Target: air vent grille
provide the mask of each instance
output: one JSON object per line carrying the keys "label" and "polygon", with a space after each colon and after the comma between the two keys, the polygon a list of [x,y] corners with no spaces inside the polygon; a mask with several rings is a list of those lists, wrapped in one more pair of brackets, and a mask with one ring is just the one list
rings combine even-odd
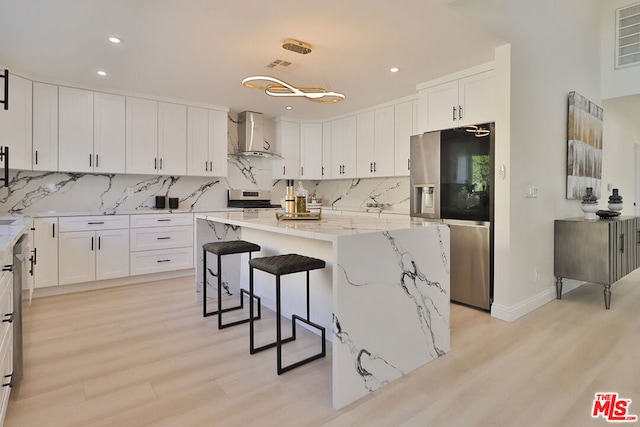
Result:
{"label": "air vent grille", "polygon": [[277,59],[273,61],[266,66],[268,68],[274,68],[278,67],[281,68],[285,68],[291,65],[291,62],[290,62],[283,60]]}
{"label": "air vent grille", "polygon": [[616,55],[616,68],[640,64],[640,3],[623,8],[617,10],[617,18]]}

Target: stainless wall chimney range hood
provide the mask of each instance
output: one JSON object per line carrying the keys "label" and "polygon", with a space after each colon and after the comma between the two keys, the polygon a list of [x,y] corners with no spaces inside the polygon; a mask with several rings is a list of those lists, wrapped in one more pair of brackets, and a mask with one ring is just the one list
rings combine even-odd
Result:
{"label": "stainless wall chimney range hood", "polygon": [[245,111],[238,114],[238,152],[233,154],[235,156],[258,157],[268,158],[273,157],[280,157],[273,153],[271,145],[264,139],[263,124],[263,114],[250,111]]}

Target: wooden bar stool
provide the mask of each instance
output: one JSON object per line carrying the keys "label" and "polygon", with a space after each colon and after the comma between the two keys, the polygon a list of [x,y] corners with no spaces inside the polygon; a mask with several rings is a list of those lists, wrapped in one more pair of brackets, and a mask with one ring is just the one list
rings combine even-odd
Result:
{"label": "wooden bar stool", "polygon": [[[249,318],[227,323],[223,323],[223,313],[245,308],[244,303],[243,294],[250,297],[251,316],[253,317],[253,300],[255,299],[258,304],[258,311],[256,319],[260,319],[261,314],[260,303],[260,297],[251,295],[243,288],[240,289],[240,304],[234,307],[222,308],[222,256],[233,254],[248,253],[251,260],[251,252],[259,251],[262,248],[256,244],[242,240],[235,240],[231,241],[220,241],[207,243],[203,245],[203,317],[207,317],[213,315],[218,315],[218,329],[221,329],[248,322]],[[210,252],[217,255],[217,311],[207,312],[207,253]]]}
{"label": "wooden bar stool", "polygon": [[[325,328],[310,321],[309,274],[311,270],[325,268],[325,261],[297,254],[282,255],[258,258],[249,260],[250,271],[249,290],[249,297],[253,297],[254,285],[254,268],[275,275],[276,279],[276,341],[259,347],[254,347],[254,332],[253,305],[251,305],[249,317],[250,321],[250,354],[265,350],[277,346],[277,371],[278,375],[322,357],[326,355]],[[292,336],[282,339],[281,320],[281,276],[306,271],[306,319],[296,314],[292,314]],[[282,367],[282,345],[296,339],[296,321],[302,322],[321,331],[321,342],[322,348],[321,352],[299,361]]]}

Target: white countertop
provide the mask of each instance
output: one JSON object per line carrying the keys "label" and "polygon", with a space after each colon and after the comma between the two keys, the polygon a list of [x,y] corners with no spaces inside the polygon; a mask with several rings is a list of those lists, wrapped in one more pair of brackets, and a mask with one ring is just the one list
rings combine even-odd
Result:
{"label": "white countertop", "polygon": [[216,222],[267,231],[320,240],[334,241],[340,236],[344,236],[417,227],[432,226],[441,224],[407,216],[388,217],[380,218],[376,216],[351,216],[322,212],[322,220],[277,220],[274,210],[254,213],[232,212],[216,212],[200,214],[196,214],[196,219],[204,219]]}
{"label": "white countertop", "polygon": [[[26,233],[31,225],[31,217],[25,217],[17,218],[9,217],[0,217],[0,254],[5,255],[5,251],[10,251],[13,246],[25,232]],[[12,224],[1,224],[5,221],[12,221]]]}

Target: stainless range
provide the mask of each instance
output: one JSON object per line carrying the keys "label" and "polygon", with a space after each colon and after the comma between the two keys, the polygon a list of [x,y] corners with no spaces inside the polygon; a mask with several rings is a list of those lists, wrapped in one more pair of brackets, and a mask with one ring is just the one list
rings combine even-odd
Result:
{"label": "stainless range", "polygon": [[244,212],[251,211],[255,211],[258,209],[276,209],[282,207],[278,204],[272,204],[271,199],[271,190],[228,190],[228,200],[227,207],[232,208],[242,208]]}

